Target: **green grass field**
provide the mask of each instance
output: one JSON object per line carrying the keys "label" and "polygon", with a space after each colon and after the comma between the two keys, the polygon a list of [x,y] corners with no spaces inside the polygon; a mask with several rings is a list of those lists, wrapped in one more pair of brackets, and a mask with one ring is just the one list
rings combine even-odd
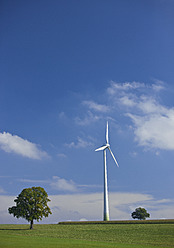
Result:
{"label": "green grass field", "polygon": [[104,225],[100,224],[89,224],[81,225],[83,224],[69,225],[42,225],[38,224],[34,226],[34,230],[29,230],[29,225],[0,225],[0,248],[29,248],[33,247],[40,248],[73,248],[71,247],[77,248],[81,247],[86,248],[90,247],[95,248],[113,247],[118,248],[149,248],[162,247],[160,248],[174,247],[174,223],[168,224],[123,224],[108,224]]}

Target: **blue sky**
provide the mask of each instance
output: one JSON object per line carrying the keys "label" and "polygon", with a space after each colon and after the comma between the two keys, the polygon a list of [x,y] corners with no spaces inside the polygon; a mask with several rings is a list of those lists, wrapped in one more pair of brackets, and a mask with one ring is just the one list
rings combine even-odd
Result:
{"label": "blue sky", "polygon": [[116,167],[111,157],[107,153],[109,187],[110,195],[110,219],[130,219],[130,214],[136,207],[143,206],[150,212],[152,218],[173,218],[174,214],[173,176],[174,172],[173,162],[174,158],[174,72],[173,68],[174,60],[174,0],[135,0],[131,1],[125,0],[63,1],[19,1],[2,0],[0,5],[0,112],[1,116],[0,127],[0,164],[1,168],[0,183],[0,196],[1,200],[0,223],[22,223],[22,220],[16,220],[7,213],[7,208],[13,205],[14,198],[25,188],[35,186],[40,186],[45,188],[51,200],[50,206],[53,214],[42,223],[54,223],[64,220],[99,220],[103,218],[103,153],[94,150],[104,144],[106,123],[109,120],[109,133],[111,148],[117,159],[120,167]]}

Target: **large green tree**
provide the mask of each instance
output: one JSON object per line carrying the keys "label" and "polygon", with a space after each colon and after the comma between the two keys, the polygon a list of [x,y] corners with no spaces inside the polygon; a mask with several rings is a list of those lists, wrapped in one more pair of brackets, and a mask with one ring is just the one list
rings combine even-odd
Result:
{"label": "large green tree", "polygon": [[133,211],[131,215],[132,217],[132,218],[136,219],[145,220],[145,219],[150,217],[150,215],[147,211],[146,209],[139,207],[140,208],[136,208],[134,212]]}
{"label": "large green tree", "polygon": [[48,217],[49,214],[52,214],[50,209],[47,204],[50,200],[49,198],[48,200],[48,195],[44,189],[45,188],[37,187],[33,187],[31,188],[27,188],[22,190],[22,191],[14,201],[16,204],[16,206],[11,207],[8,209],[9,213],[14,215],[14,217],[19,218],[23,218],[30,222],[30,229],[33,229],[33,226],[34,220],[38,220],[36,221],[42,220],[43,217]]}

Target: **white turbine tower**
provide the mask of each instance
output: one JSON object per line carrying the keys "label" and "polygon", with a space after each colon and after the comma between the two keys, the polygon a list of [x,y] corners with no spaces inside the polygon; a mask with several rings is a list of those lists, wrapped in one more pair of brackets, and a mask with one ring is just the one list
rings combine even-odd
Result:
{"label": "white turbine tower", "polygon": [[103,151],[104,157],[104,221],[109,221],[109,209],[108,192],[107,177],[107,173],[106,156],[106,149],[108,149],[109,150],[114,161],[118,167],[119,167],[119,166],[115,157],[110,148],[109,140],[108,135],[108,123],[107,121],[106,132],[106,145],[103,146],[95,150],[96,151]]}

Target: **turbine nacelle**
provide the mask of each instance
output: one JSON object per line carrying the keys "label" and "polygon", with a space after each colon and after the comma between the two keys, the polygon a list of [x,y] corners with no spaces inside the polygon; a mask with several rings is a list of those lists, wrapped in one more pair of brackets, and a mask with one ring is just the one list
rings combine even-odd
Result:
{"label": "turbine nacelle", "polygon": [[101,151],[106,149],[110,147],[110,145],[108,144],[105,145],[96,149],[95,151]]}

